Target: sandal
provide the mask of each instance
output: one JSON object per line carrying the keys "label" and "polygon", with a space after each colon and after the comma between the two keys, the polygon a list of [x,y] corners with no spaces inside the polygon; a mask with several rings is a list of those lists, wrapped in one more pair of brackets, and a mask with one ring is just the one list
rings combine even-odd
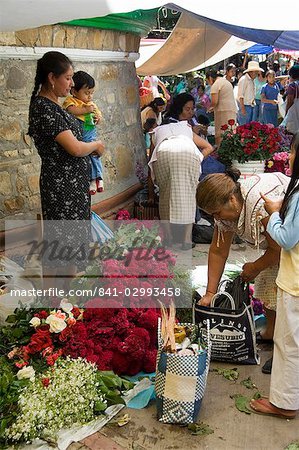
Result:
{"label": "sandal", "polygon": [[268,359],[262,367],[262,373],[267,374],[271,374],[272,370],[273,359],[273,355],[269,360]]}
{"label": "sandal", "polygon": [[287,411],[280,408],[278,408],[271,404],[268,399],[262,398],[261,398],[256,400],[252,399],[250,402],[250,406],[251,408],[254,412],[262,415],[275,416],[285,419],[294,419],[296,416],[296,412],[287,412]]}
{"label": "sandal", "polygon": [[256,343],[263,344],[273,344],[273,339],[267,339],[263,338],[260,331],[256,333]]}

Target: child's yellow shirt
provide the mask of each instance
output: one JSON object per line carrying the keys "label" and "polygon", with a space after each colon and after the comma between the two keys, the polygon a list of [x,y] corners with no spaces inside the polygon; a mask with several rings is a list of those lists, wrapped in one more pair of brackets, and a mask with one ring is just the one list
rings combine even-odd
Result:
{"label": "child's yellow shirt", "polygon": [[[95,108],[95,114],[99,122],[102,118],[102,115],[100,111],[94,102],[90,102],[86,103],[72,96],[68,96],[65,100],[63,104],[63,108],[66,109],[70,106],[80,107],[93,105]],[[85,120],[85,114],[81,114],[83,115],[76,115],[76,117],[80,120],[84,122]]]}

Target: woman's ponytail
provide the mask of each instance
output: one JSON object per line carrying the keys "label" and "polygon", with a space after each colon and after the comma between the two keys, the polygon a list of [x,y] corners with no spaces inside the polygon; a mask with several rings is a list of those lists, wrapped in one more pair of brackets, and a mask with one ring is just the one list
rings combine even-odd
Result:
{"label": "woman's ponytail", "polygon": [[41,64],[41,60],[38,60],[34,84],[34,88],[31,95],[30,102],[30,106],[37,95],[40,89],[41,85],[43,81],[42,77]]}

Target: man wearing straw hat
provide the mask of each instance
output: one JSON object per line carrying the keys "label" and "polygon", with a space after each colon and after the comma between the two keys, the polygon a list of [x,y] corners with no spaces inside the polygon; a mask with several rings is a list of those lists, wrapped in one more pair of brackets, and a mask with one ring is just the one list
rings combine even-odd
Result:
{"label": "man wearing straw hat", "polygon": [[237,98],[239,103],[239,109],[238,113],[237,118],[239,125],[243,125],[252,121],[253,116],[253,112],[255,104],[255,87],[254,80],[257,76],[259,71],[264,72],[257,61],[250,61],[248,64],[248,68],[244,72],[244,74],[239,81],[238,86],[238,94]]}

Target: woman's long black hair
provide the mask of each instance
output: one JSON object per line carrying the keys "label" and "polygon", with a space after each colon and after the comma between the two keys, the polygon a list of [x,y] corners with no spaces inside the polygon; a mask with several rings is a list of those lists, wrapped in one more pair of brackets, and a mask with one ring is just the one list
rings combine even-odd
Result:
{"label": "woman's long black hair", "polygon": [[165,119],[173,118],[177,120],[179,120],[179,116],[182,112],[185,105],[187,102],[192,101],[194,105],[195,103],[194,97],[191,94],[187,93],[181,93],[174,97],[168,111],[165,115]]}
{"label": "woman's long black hair", "polygon": [[299,182],[298,184],[299,178],[299,131],[293,138],[291,144],[291,150],[296,152],[295,157],[293,164],[291,179],[284,197],[280,211],[280,218],[284,221],[287,211],[289,203],[291,199],[292,195],[299,191]]}

